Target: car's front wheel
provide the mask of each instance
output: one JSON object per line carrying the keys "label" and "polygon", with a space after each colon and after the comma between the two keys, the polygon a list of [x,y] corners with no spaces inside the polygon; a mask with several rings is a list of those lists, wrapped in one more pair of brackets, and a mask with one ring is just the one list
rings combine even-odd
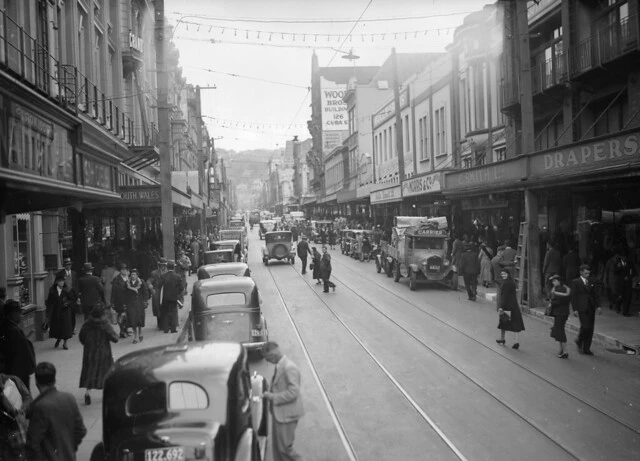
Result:
{"label": "car's front wheel", "polygon": [[92,452],[90,457],[90,461],[105,461],[106,459],[106,455],[103,443],[99,442],[94,448]]}
{"label": "car's front wheel", "polygon": [[415,291],[417,286],[417,275],[415,271],[410,271],[410,274],[409,287],[411,291]]}
{"label": "car's front wheel", "polygon": [[394,271],[393,273],[394,277],[394,281],[397,282],[400,280],[401,274],[399,264],[397,261],[394,265]]}

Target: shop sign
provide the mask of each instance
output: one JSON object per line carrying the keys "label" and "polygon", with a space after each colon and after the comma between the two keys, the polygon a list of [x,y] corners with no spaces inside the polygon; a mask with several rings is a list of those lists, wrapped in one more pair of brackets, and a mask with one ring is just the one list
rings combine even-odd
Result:
{"label": "shop sign", "polygon": [[343,99],[347,90],[346,84],[339,84],[325,79],[321,77],[321,105],[322,131],[333,131],[348,130],[348,121],[347,104]]}
{"label": "shop sign", "polygon": [[[21,105],[12,102],[9,106],[8,124],[0,123],[0,165],[9,169],[43,177],[55,179],[70,183],[74,183],[73,164],[73,147],[71,143],[68,130],[48,119],[29,110]],[[6,125],[7,133],[2,132]]]}
{"label": "shop sign", "polygon": [[160,191],[160,186],[150,186],[146,187],[141,187],[133,189],[127,189],[121,188],[121,196],[123,200],[130,202],[160,202],[161,198]]}
{"label": "shop sign", "polygon": [[389,188],[372,192],[370,196],[370,200],[371,204],[387,203],[390,202],[399,201],[402,199],[401,190],[401,186],[396,186]]}
{"label": "shop sign", "polygon": [[[392,100],[380,110],[373,115],[373,126],[375,127],[392,116],[395,112],[395,102],[396,101]],[[401,110],[407,106],[409,102],[408,93],[408,89],[405,88],[403,92],[402,90],[399,95],[399,104]]]}
{"label": "shop sign", "polygon": [[573,175],[580,174],[605,167],[624,166],[630,163],[640,163],[640,133],[636,132],[594,142],[586,143],[581,145],[566,147],[560,150],[537,154],[530,158],[531,176],[540,176]]}
{"label": "shop sign", "polygon": [[525,173],[525,158],[522,157],[499,163],[447,173],[445,177],[446,185],[446,190],[462,190],[468,188],[475,188],[484,186],[488,188],[505,183],[512,183],[521,180]]}
{"label": "shop sign", "polygon": [[441,171],[423,176],[403,181],[402,186],[402,196],[405,197],[419,195],[432,192],[436,192],[441,190]]}

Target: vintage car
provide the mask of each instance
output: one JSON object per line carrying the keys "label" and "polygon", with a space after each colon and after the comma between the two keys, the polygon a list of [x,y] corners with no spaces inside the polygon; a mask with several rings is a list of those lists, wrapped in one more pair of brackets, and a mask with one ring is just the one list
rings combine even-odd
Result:
{"label": "vintage car", "polygon": [[355,229],[342,229],[340,232],[340,248],[342,254],[351,255],[352,250],[352,246],[355,242]]}
{"label": "vintage car", "polygon": [[239,240],[241,245],[241,249],[248,248],[248,242],[246,230],[245,228],[237,228],[233,229],[221,229],[219,232],[219,236],[221,240]]}
{"label": "vintage car", "polygon": [[394,246],[388,248],[394,279],[397,283],[403,277],[409,277],[409,289],[415,290],[418,282],[423,281],[440,282],[451,287],[453,283],[453,267],[449,259],[448,238],[448,232],[444,229],[440,229],[436,221],[424,221],[418,225],[409,227],[404,231],[403,235],[398,238]]}
{"label": "vintage car", "polygon": [[207,251],[204,254],[204,263],[208,265],[209,264],[232,263],[235,262],[236,256],[234,250],[228,248],[226,249]]}
{"label": "vintage car", "polygon": [[167,345],[138,350],[121,357],[110,370],[104,382],[102,417],[102,441],[96,445],[91,455],[90,461],[119,461],[150,460],[167,461],[208,460],[215,461],[240,460],[261,461],[265,459],[267,432],[267,405],[261,396],[266,387],[265,378],[256,374],[250,375],[247,350],[237,343],[208,341]]}
{"label": "vintage car", "polygon": [[213,279],[219,280],[223,278],[236,277],[244,277],[242,276],[250,277],[251,273],[248,264],[241,262],[226,262],[223,264],[208,264],[200,267],[197,272],[198,280]]}
{"label": "vintage car", "polygon": [[191,310],[187,324],[187,339],[196,341],[207,340],[238,341],[251,350],[260,350],[268,338],[267,325],[261,310],[261,298],[255,282],[251,277],[235,277],[234,279],[228,278],[221,280],[212,279],[196,281],[193,286]]}
{"label": "vintage car", "polygon": [[264,234],[268,232],[274,231],[276,228],[277,221],[275,220],[262,220],[259,224],[259,238],[262,239],[264,238]]}
{"label": "vintage car", "polygon": [[265,233],[265,243],[262,250],[263,261],[265,265],[268,265],[270,259],[287,260],[293,265],[295,261],[295,246],[293,242],[292,231],[274,231]]}
{"label": "vintage car", "polygon": [[245,226],[244,222],[243,220],[232,219],[229,223],[229,228],[244,228]]}
{"label": "vintage car", "polygon": [[351,252],[350,256],[357,259],[361,261],[368,261],[370,256],[372,247],[371,242],[372,237],[370,231],[358,229],[353,231],[355,240],[350,244],[350,248]]}

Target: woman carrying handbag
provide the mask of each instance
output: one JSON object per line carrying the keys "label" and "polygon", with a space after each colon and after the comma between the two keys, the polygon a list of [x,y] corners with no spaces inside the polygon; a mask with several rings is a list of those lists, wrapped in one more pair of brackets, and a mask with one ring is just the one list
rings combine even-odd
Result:
{"label": "woman carrying handbag", "polygon": [[554,322],[550,336],[558,342],[559,346],[558,358],[566,359],[570,355],[565,350],[567,338],[565,331],[565,325],[570,313],[570,299],[571,289],[563,283],[560,276],[558,274],[550,276],[549,281],[552,285],[550,292],[550,298],[551,310],[550,315],[554,317]]}
{"label": "woman carrying handbag", "polygon": [[501,345],[505,345],[505,332],[508,331],[514,332],[515,336],[515,341],[511,348],[515,349],[519,349],[519,332],[525,330],[521,312],[517,302],[516,293],[516,286],[507,268],[502,268],[501,273],[502,283],[499,288],[499,292],[497,308],[499,317],[499,323],[497,328],[501,330],[501,337],[495,341]]}

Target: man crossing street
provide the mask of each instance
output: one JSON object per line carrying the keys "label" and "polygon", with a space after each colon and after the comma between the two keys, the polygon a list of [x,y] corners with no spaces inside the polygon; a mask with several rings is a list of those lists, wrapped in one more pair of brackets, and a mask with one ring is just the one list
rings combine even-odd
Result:
{"label": "man crossing street", "polygon": [[307,262],[307,256],[312,254],[308,244],[306,235],[303,234],[301,242],[297,246],[297,254],[301,261],[302,267],[302,274],[306,274]]}

